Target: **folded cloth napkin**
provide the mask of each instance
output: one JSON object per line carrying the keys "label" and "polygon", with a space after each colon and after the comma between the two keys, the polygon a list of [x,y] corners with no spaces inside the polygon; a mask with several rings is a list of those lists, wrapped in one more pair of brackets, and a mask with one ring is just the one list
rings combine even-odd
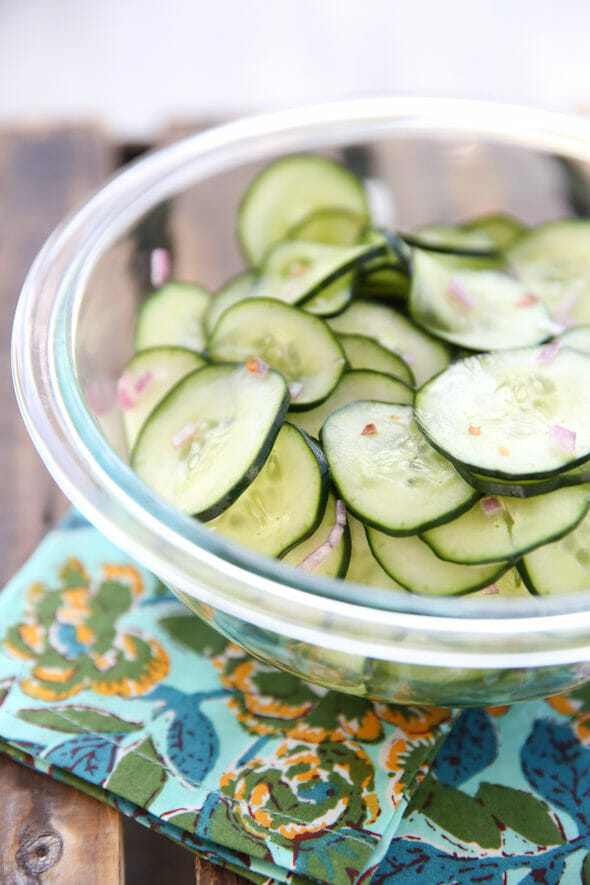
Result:
{"label": "folded cloth napkin", "polygon": [[0,596],[0,749],[22,762],[87,791],[217,863],[230,867],[255,882],[390,883],[551,883],[590,880],[590,689],[504,708],[457,711],[379,703],[312,686],[256,660],[191,615],[157,580],[75,515],[49,535]]}

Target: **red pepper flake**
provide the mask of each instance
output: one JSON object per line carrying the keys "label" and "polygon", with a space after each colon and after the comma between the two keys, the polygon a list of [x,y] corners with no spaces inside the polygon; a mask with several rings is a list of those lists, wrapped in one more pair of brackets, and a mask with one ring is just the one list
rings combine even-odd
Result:
{"label": "red pepper flake", "polygon": [[509,449],[504,446],[499,446],[498,449],[499,454],[503,456],[507,456],[510,454]]}
{"label": "red pepper flake", "polygon": [[517,307],[527,307],[535,305],[537,302],[537,296],[531,293],[527,293],[520,298],[517,302]]}
{"label": "red pepper flake", "polygon": [[479,436],[481,433],[481,426],[477,425],[470,425],[468,429],[468,433],[473,436]]}
{"label": "red pepper flake", "polygon": [[263,361],[256,358],[250,358],[245,362],[246,369],[254,374],[264,374],[268,369],[268,365]]}
{"label": "red pepper flake", "polygon": [[366,436],[371,436],[377,434],[377,429],[374,423],[368,423],[361,432],[361,435]]}
{"label": "red pepper flake", "polygon": [[399,419],[399,415],[395,414],[391,414],[389,417],[391,418],[389,419]]}
{"label": "red pepper flake", "polygon": [[300,277],[308,271],[309,267],[309,263],[302,261],[294,261],[289,267],[288,272],[288,276],[292,278],[296,278]]}

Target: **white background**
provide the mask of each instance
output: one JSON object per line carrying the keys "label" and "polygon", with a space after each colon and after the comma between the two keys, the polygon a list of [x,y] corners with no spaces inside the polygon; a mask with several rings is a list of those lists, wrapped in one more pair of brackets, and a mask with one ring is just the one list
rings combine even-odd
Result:
{"label": "white background", "polygon": [[220,115],[231,116],[263,108],[273,108],[331,97],[386,92],[478,96],[569,110],[590,109],[590,3],[586,0],[301,0],[37,0],[0,0],[0,125],[98,120],[120,137],[139,140],[151,137],[163,123]]}

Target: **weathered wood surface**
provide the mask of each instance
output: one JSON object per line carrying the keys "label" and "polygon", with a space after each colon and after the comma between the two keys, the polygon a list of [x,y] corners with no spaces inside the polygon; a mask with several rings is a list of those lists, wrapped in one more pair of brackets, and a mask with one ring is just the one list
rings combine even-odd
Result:
{"label": "weathered wood surface", "polygon": [[[0,415],[0,498],[4,507],[0,524],[0,588],[22,564],[69,506],[51,479],[29,439],[17,409],[10,373],[10,332],[18,294],[34,256],[56,224],[86,198],[114,170],[125,153],[110,144],[100,130],[89,128],[0,132]],[[198,859],[195,866],[192,854],[159,835],[143,829],[100,802],[0,755],[0,793],[4,807],[0,816],[0,885],[95,885],[173,881],[178,885],[192,882],[236,885],[241,879]]]}

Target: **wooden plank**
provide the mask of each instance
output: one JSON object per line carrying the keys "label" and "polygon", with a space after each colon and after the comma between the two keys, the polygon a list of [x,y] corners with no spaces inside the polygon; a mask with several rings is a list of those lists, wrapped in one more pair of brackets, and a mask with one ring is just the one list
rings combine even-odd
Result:
{"label": "wooden plank", "polygon": [[0,523],[0,587],[34,549],[40,540],[66,509],[65,500],[52,481],[30,442],[19,415],[12,388],[9,353],[11,325],[18,295],[28,269],[36,253],[56,224],[102,182],[113,168],[114,152],[97,130],[88,128],[50,131],[0,131],[0,314],[0,413],[2,417],[2,432],[0,436],[0,498],[3,503],[3,517]]}
{"label": "wooden plank", "polygon": [[[114,150],[96,129],[0,132],[0,361],[0,413],[3,417],[0,438],[0,498],[4,504],[0,529],[1,586],[22,563],[68,506],[66,501],[53,483],[30,441],[21,420],[12,391],[9,358],[10,331],[18,294],[31,261],[55,225],[105,179],[114,166]],[[121,880],[122,839],[119,815],[113,809],[43,775],[32,772],[6,758],[0,756],[0,782],[4,806],[0,831],[0,881],[8,885],[34,882],[46,885],[84,882],[111,885]]]}
{"label": "wooden plank", "polygon": [[250,881],[239,875],[222,867],[213,864],[197,856],[195,859],[195,885],[251,885]]}
{"label": "wooden plank", "polygon": [[3,806],[2,823],[0,827],[0,881],[5,885],[78,885],[115,885],[124,881],[121,859],[121,817],[115,810],[94,800],[82,793],[39,773],[29,770],[5,757],[0,756],[0,782],[2,786]]}

